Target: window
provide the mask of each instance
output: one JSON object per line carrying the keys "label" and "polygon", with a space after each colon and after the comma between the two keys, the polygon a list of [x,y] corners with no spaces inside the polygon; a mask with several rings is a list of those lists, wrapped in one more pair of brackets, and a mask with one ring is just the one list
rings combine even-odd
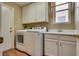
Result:
{"label": "window", "polygon": [[[72,11],[72,6],[71,6],[71,2],[56,2],[54,5],[54,6],[52,6],[53,5],[53,3],[51,3],[52,5],[51,5],[51,13],[54,8],[54,14],[53,14],[53,18],[56,19],[54,20],[54,23],[70,23],[70,17],[71,17],[71,14],[70,14],[71,12],[70,11]],[[51,14],[52,14],[52,13]]]}
{"label": "window", "polygon": [[68,10],[67,10],[60,12],[56,12],[56,21],[54,22],[59,23],[68,22],[69,21],[68,18],[69,18],[68,15]]}
{"label": "window", "polygon": [[56,19],[55,23],[60,23],[69,22],[69,12],[68,3],[65,4],[61,3],[57,3],[56,1],[56,5],[60,5],[56,7]]}

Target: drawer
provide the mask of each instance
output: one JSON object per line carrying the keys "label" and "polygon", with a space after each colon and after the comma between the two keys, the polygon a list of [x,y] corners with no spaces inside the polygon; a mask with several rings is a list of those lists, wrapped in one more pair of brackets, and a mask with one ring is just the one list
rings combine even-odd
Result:
{"label": "drawer", "polygon": [[45,34],[45,38],[52,39],[58,39],[58,35],[50,34]]}
{"label": "drawer", "polygon": [[74,36],[70,36],[60,35],[59,38],[60,40],[69,41],[76,41],[76,38]]}

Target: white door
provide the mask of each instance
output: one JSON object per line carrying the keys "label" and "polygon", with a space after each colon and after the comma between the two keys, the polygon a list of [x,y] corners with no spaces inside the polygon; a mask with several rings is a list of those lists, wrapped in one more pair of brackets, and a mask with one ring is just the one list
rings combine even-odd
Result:
{"label": "white door", "polygon": [[3,50],[5,50],[9,49],[14,48],[14,8],[11,7],[5,4],[2,4],[2,35],[4,39],[3,48]]}

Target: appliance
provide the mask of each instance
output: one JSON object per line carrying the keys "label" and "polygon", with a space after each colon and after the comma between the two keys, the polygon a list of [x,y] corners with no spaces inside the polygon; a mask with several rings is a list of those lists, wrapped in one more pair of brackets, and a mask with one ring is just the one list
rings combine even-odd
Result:
{"label": "appliance", "polygon": [[27,29],[25,30],[20,30],[16,31],[16,48],[29,54],[33,56],[42,56],[43,54],[43,32],[47,31],[44,29]]}
{"label": "appliance", "polygon": [[24,43],[25,39],[24,38],[26,35],[27,30],[17,30],[16,33],[16,48],[22,51],[26,51],[25,45],[25,41]]}

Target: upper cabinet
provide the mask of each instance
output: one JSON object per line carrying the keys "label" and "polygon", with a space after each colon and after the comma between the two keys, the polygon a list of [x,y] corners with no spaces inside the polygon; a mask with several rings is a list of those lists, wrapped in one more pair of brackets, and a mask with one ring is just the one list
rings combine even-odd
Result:
{"label": "upper cabinet", "polygon": [[25,24],[30,23],[43,22],[48,22],[48,3],[44,2],[35,2],[37,3],[33,3],[23,7],[22,10],[22,23]]}
{"label": "upper cabinet", "polygon": [[48,4],[44,2],[38,3],[40,2],[36,3],[36,11],[37,9],[36,15],[37,23],[38,21],[43,22],[41,21],[45,22],[43,21],[48,21]]}
{"label": "upper cabinet", "polygon": [[76,2],[75,5],[75,27],[78,31],[79,29],[79,2]]}
{"label": "upper cabinet", "polygon": [[22,12],[22,23],[29,23],[34,21],[35,19],[35,4],[31,4],[28,6],[23,7]]}

